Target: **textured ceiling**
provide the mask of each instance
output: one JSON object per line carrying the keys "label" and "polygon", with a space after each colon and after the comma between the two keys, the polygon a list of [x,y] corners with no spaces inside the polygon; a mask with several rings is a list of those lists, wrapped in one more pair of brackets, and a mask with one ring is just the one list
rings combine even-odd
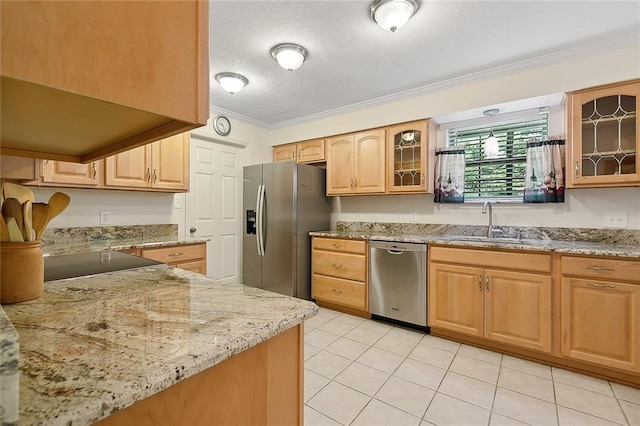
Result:
{"label": "textured ceiling", "polygon": [[[453,78],[483,74],[500,67],[512,67],[535,60],[559,60],[562,52],[576,52],[581,48],[600,45],[614,39],[638,44],[640,38],[640,1],[428,1],[422,0],[418,11],[406,26],[393,33],[382,30],[369,17],[370,1],[351,0],[333,1],[298,0],[278,1],[213,0],[210,4],[210,39],[211,104],[261,125],[275,127],[344,107],[411,90],[430,87]],[[298,71],[288,72],[280,68],[269,54],[271,47],[284,41],[304,45],[310,56]],[[239,72],[251,81],[245,89],[233,95],[223,91],[213,78],[217,72]]]}

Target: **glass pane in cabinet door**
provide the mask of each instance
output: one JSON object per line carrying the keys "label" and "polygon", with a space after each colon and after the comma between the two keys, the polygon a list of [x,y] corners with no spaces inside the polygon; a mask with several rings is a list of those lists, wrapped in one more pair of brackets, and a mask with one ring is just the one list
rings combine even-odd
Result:
{"label": "glass pane in cabinet door", "polygon": [[600,176],[630,174],[636,173],[635,167],[636,143],[636,100],[634,96],[615,95],[595,99],[582,105],[582,176]]}
{"label": "glass pane in cabinet door", "polygon": [[394,135],[394,186],[407,186],[420,185],[421,177],[421,132],[416,130],[407,130]]}

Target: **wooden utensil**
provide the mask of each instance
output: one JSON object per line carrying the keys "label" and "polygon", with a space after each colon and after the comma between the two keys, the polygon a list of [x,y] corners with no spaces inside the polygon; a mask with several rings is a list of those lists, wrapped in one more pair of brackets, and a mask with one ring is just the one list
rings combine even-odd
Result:
{"label": "wooden utensil", "polygon": [[35,239],[36,241],[40,240],[41,236],[49,221],[49,207],[47,203],[34,202],[32,205],[32,225],[35,232]]}
{"label": "wooden utensil", "polygon": [[24,237],[25,241],[33,241],[34,239],[32,221],[32,201],[27,201],[23,203],[23,209],[24,231]]}
{"label": "wooden utensil", "polygon": [[10,198],[14,198],[18,200],[20,204],[22,204],[27,201],[35,201],[35,198],[33,192],[27,188],[21,185],[16,184],[9,182],[3,182],[2,189],[3,196],[5,200]]}
{"label": "wooden utensil", "polygon": [[0,212],[0,241],[4,242],[8,242],[10,241],[9,236],[7,225],[5,221],[4,217]]}
{"label": "wooden utensil", "polygon": [[50,198],[48,204],[40,203],[32,203],[32,211],[33,215],[32,220],[32,226],[36,233],[35,239],[40,241],[42,234],[51,220],[65,210],[70,202],[70,196],[64,193],[56,192]]}
{"label": "wooden utensil", "polygon": [[16,224],[21,235],[23,234],[22,229],[24,224],[23,219],[23,211],[22,204],[15,198],[5,198],[5,199],[2,205],[2,213],[8,225],[9,219],[7,218],[11,217],[15,218]]}
{"label": "wooden utensil", "polygon": [[12,217],[6,217],[7,226],[9,237],[10,242],[24,242],[23,236],[21,231],[17,223],[16,218]]}
{"label": "wooden utensil", "polygon": [[49,213],[48,217],[49,221],[50,221],[66,209],[70,202],[70,196],[66,194],[59,192],[55,192],[50,198],[48,203],[49,207]]}

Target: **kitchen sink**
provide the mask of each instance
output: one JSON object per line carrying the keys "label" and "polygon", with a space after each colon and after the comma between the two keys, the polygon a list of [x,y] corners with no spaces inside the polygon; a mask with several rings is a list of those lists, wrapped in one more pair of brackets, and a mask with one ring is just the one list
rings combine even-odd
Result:
{"label": "kitchen sink", "polygon": [[495,244],[501,244],[524,245],[535,245],[537,241],[533,240],[525,240],[513,238],[503,238],[497,237],[493,238],[489,238],[485,236],[451,236],[443,238],[447,241],[453,242],[457,241],[464,242],[477,242]]}

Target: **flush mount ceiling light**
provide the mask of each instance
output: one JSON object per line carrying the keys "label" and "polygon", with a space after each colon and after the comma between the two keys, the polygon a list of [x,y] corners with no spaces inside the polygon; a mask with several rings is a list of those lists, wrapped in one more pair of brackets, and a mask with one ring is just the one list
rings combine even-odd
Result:
{"label": "flush mount ceiling light", "polygon": [[249,82],[247,78],[237,73],[227,72],[223,72],[215,75],[215,79],[221,86],[224,90],[232,94],[236,93],[243,89]]}
{"label": "flush mount ceiling light", "polygon": [[308,54],[307,50],[303,47],[299,45],[291,43],[285,43],[274,46],[271,50],[271,55],[282,68],[289,71],[294,71],[301,67],[301,66],[306,59]]}
{"label": "flush mount ceiling light", "polygon": [[418,0],[375,0],[371,6],[370,13],[372,18],[381,28],[393,32],[405,25],[418,8]]}
{"label": "flush mount ceiling light", "polygon": [[483,114],[491,117],[491,128],[490,133],[488,137],[484,142],[484,150],[485,158],[495,158],[499,156],[499,145],[497,137],[494,136],[492,127],[493,125],[493,116],[499,113],[499,109],[490,109],[484,111]]}

